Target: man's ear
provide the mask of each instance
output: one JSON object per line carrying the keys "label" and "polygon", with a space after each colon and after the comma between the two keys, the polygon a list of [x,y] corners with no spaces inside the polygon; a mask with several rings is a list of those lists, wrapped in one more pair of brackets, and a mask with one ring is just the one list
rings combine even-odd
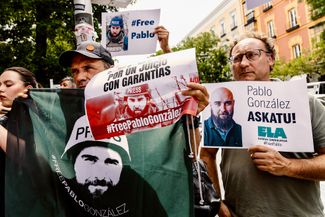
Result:
{"label": "man's ear", "polygon": [[33,86],[31,85],[27,85],[26,88],[29,89],[29,88],[33,88]]}
{"label": "man's ear", "polygon": [[270,65],[273,69],[273,67],[275,64],[275,58],[274,54],[272,54],[268,55],[269,66]]}

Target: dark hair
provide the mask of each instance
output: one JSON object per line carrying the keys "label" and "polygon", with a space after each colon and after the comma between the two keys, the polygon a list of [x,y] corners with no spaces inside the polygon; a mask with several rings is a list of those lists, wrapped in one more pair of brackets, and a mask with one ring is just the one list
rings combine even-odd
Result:
{"label": "dark hair", "polygon": [[33,73],[27,69],[23,67],[9,67],[11,68],[7,68],[2,72],[9,71],[13,71],[19,74],[21,79],[21,81],[23,81],[25,86],[31,85],[34,88],[39,88],[39,85],[36,80],[34,73]]}
{"label": "dark hair", "polygon": [[122,160],[123,165],[129,165],[131,161],[128,153],[121,147],[115,144],[111,143],[104,142],[100,141],[84,141],[70,148],[67,152],[68,157],[72,160],[73,166],[75,163],[76,159],[82,150],[89,147],[103,147],[116,151],[120,156]]}

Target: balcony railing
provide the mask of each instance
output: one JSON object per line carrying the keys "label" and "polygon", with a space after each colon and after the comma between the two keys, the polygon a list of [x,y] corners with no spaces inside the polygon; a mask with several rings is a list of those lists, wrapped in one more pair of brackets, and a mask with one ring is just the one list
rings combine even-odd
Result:
{"label": "balcony railing", "polygon": [[290,27],[286,29],[287,34],[288,33],[293,31],[299,28],[300,27],[299,24],[294,25],[296,26],[288,26]]}
{"label": "balcony railing", "polygon": [[251,23],[256,22],[255,16],[254,15],[254,11],[252,11],[246,15],[246,21],[247,19],[245,26],[249,25]]}
{"label": "balcony railing", "polygon": [[269,4],[263,8],[263,12],[265,12],[269,10],[273,7],[271,4]]}

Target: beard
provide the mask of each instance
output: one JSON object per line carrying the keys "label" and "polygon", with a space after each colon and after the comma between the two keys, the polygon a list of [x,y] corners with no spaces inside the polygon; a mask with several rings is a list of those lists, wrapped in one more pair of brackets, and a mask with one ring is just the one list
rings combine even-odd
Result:
{"label": "beard", "polygon": [[144,110],[140,109],[137,108],[133,110],[134,117],[135,116],[139,116],[144,112],[142,111]]}
{"label": "beard", "polygon": [[104,180],[100,180],[97,179],[93,180],[86,180],[86,182],[82,184],[80,183],[78,184],[82,186],[93,199],[99,199],[105,194],[109,192],[115,186],[111,180],[108,181]]}
{"label": "beard", "polygon": [[129,116],[136,118],[141,117],[147,114],[148,112],[148,106],[146,105],[144,109],[139,109],[135,108],[134,110],[131,110],[130,107],[127,107],[127,110],[126,110]]}
{"label": "beard", "polygon": [[220,117],[215,115],[211,115],[213,122],[217,128],[222,130],[226,130],[230,129],[233,125],[233,118],[232,120],[233,114],[227,113],[229,112],[223,112],[225,113],[221,114],[225,116],[225,118],[220,118]]}
{"label": "beard", "polygon": [[119,43],[122,39],[124,35],[121,30],[118,34],[113,35],[111,31],[109,33],[109,40],[113,42],[114,43]]}

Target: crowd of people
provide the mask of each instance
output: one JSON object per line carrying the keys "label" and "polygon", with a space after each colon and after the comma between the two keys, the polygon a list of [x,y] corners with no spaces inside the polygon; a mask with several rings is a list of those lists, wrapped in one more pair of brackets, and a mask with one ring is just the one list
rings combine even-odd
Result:
{"label": "crowd of people", "polygon": [[[87,84],[93,76],[104,70],[114,66],[114,62],[109,51],[103,47],[100,43],[87,41],[81,43],[76,50],[67,51],[62,54],[59,59],[60,64],[64,67],[70,67],[74,79],[67,77],[61,80],[60,85],[63,88],[85,88]],[[8,134],[5,123],[6,117],[6,113],[9,112],[13,102],[16,97],[21,96],[23,99],[27,97],[28,88],[38,88],[37,83],[34,75],[25,68],[19,67],[13,67],[14,68],[7,69],[1,74],[0,79],[1,113],[3,124],[0,129],[1,163],[1,206],[1,211],[3,215],[5,210],[4,203],[5,155],[7,148],[7,138]],[[192,96],[198,101],[199,107],[198,113],[207,105],[208,99],[206,89],[201,85],[194,83],[188,84],[188,89],[181,92],[186,96]],[[112,154],[108,153],[100,158],[92,151],[93,155],[87,154],[83,154],[80,158],[76,157],[76,163],[89,161],[96,162],[99,160],[110,161],[112,165],[120,165],[122,159],[116,158],[116,154],[112,150]],[[155,34],[157,34],[162,50],[166,53],[171,51],[168,45],[168,40],[169,32],[162,26],[158,26],[155,30]],[[94,189],[93,195],[100,195],[105,191],[101,189]],[[83,183],[81,176],[78,172],[77,183]],[[16,68],[18,68],[22,71],[27,72],[27,76],[16,71]],[[132,107],[130,101],[130,111],[137,112],[134,106]],[[166,216],[163,212],[160,216]],[[136,97],[130,95],[128,98]],[[76,168],[80,164],[76,164]],[[157,200],[151,200],[152,202]],[[88,183],[92,188],[91,184]]]}
{"label": "crowd of people", "polygon": [[[264,216],[272,217],[287,216],[293,216],[324,217],[323,206],[320,196],[320,181],[325,179],[325,110],[323,105],[310,95],[309,101],[315,153],[295,153],[279,152],[269,147],[255,144],[247,149],[222,149],[220,166],[222,177],[218,177],[217,168],[217,148],[202,148],[200,154],[201,159],[207,164],[208,173],[213,182],[215,188],[220,191],[221,179],[225,193],[218,215],[222,217],[237,216],[243,217]],[[270,40],[260,34],[253,33],[245,34],[232,44],[229,54],[229,58],[233,76],[236,81],[270,81],[270,75],[275,62],[275,50]],[[98,73],[115,65],[109,51],[96,42],[83,42],[76,49],[64,52],[59,59],[61,66],[71,68],[72,77],[63,78],[60,84],[62,88],[85,88],[92,77]],[[4,166],[6,146],[6,118],[15,98],[26,93],[26,88],[38,88],[35,76],[29,71],[21,67],[12,67],[3,71],[0,76],[0,130],[1,160],[0,164],[1,186],[1,212],[4,212]],[[215,91],[212,95],[210,101],[213,116],[205,124],[207,129],[214,133],[211,137],[205,136],[204,142],[205,146],[213,146],[217,140],[232,146],[242,146],[241,133],[241,126],[234,122],[232,118],[234,110],[234,100],[230,90],[223,88]],[[189,82],[187,90],[181,92],[185,95],[194,97],[198,103],[198,115],[209,103],[209,95],[204,85]],[[126,109],[126,114],[131,115],[141,114],[141,109],[135,101],[147,101],[148,90],[144,87],[141,95],[128,94],[126,99],[129,105]],[[82,164],[86,160],[94,162],[109,158],[115,166],[123,163],[120,158],[114,159],[114,150],[105,154],[101,158],[87,154],[81,155],[75,164]],[[155,31],[158,36],[160,46],[165,53],[171,52],[168,43],[169,32],[162,26],[158,26]],[[111,27],[121,28],[123,20],[116,18],[111,22]],[[103,195],[104,189],[95,189],[90,193]],[[97,147],[96,152],[102,150]],[[199,130],[195,129],[198,136]],[[80,182],[86,181],[80,178]]]}

